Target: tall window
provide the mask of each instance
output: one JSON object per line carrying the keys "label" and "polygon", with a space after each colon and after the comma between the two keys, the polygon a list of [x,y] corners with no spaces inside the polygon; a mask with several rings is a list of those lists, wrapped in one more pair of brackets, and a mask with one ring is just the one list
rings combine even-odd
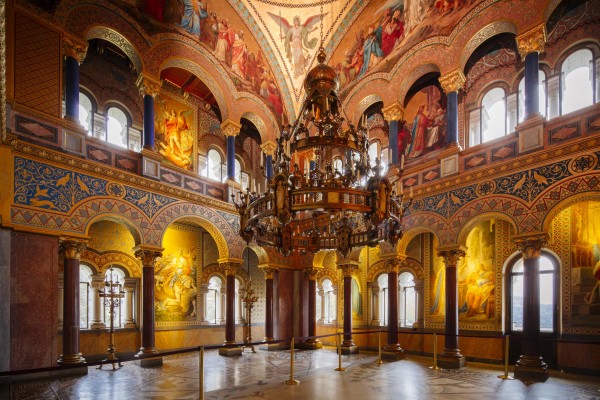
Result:
{"label": "tall window", "polygon": [[417,294],[415,290],[414,276],[409,272],[402,272],[399,276],[399,307],[400,327],[412,327],[417,319]]}
{"label": "tall window", "polygon": [[[539,265],[540,321],[540,332],[554,332],[555,291],[556,275],[554,266],[551,259],[543,253],[540,258]],[[512,268],[510,274],[510,299],[511,321],[510,326],[513,331],[523,331],[523,296],[524,292],[523,281],[523,260],[519,259]]]}
{"label": "tall window", "polygon": [[79,92],[79,121],[82,126],[84,126],[85,129],[90,135],[93,131],[94,111],[94,107],[91,98],[83,92]]}
{"label": "tall window", "polygon": [[[547,109],[546,88],[545,84],[546,76],[543,70],[539,70],[538,79],[539,110],[540,114],[546,117],[547,115]],[[525,81],[524,76],[520,81],[518,87],[518,119],[519,123],[523,122],[525,115]]]}
{"label": "tall window", "polygon": [[235,180],[239,183],[241,184],[242,182],[242,170],[240,161],[236,157],[234,166],[235,170]]}
{"label": "tall window", "polygon": [[562,79],[561,83],[562,93],[561,100],[562,98],[561,106],[562,114],[566,114],[588,106],[592,105],[594,101],[593,90],[593,66],[592,62],[593,58],[592,52],[588,49],[581,49],[574,52],[566,58],[562,65],[561,70]]}
{"label": "tall window", "polygon": [[493,88],[484,95],[482,100],[481,113],[481,139],[480,143],[484,143],[506,135],[506,110],[505,93],[503,89],[499,88]]}
{"label": "tall window", "polygon": [[387,325],[388,309],[388,274],[382,274],[377,278],[377,282],[379,289],[379,318],[382,325]]}
{"label": "tall window", "polygon": [[120,108],[114,107],[110,107],[108,110],[106,115],[107,119],[106,126],[107,126],[106,141],[110,143],[124,148],[128,148],[128,120],[127,116]]}
{"label": "tall window", "polygon": [[214,149],[209,149],[207,156],[207,161],[206,168],[203,174],[205,176],[209,179],[221,182],[222,180],[222,159],[220,153]]}
{"label": "tall window", "polygon": [[93,273],[91,268],[84,264],[80,264],[80,292],[79,290],[80,298],[80,325],[81,329],[89,329],[89,321],[92,316],[90,311],[91,305],[91,301],[93,301],[93,296],[94,294],[91,285],[92,277]]}
{"label": "tall window", "polygon": [[208,292],[206,295],[206,304],[205,302],[206,311],[205,315],[208,322],[212,324],[218,324],[222,318],[221,301],[220,302],[222,281],[219,277],[213,276],[209,281]]}
{"label": "tall window", "polygon": [[337,299],[335,295],[332,282],[328,279],[324,279],[322,285],[323,289],[324,303],[324,310],[323,321],[326,323],[331,323],[336,320],[337,310]]}
{"label": "tall window", "polygon": [[[113,267],[111,274],[110,269],[105,272],[105,282],[112,282],[113,285],[120,285],[120,290],[123,290],[125,281],[126,274],[122,269]],[[122,328],[125,323],[125,314],[124,310],[125,308],[124,303],[125,299],[123,298],[114,306],[114,328]],[[103,316],[103,320],[106,326],[110,326],[110,304],[104,301]]]}

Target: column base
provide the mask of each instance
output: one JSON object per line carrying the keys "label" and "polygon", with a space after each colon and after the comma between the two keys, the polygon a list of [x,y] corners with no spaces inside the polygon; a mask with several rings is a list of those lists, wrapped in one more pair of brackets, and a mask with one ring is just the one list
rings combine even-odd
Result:
{"label": "column base", "polygon": [[298,347],[304,349],[312,350],[321,349],[323,346],[322,342],[321,342],[317,339],[308,339],[304,342],[300,343]]}
{"label": "column base", "polygon": [[136,355],[137,358],[141,356],[145,357],[141,359],[137,362],[141,368],[151,368],[161,366],[163,365],[163,361],[162,357],[149,357],[155,355],[159,355],[158,351],[155,347],[151,347],[147,348],[141,347],[139,351]]}
{"label": "column base", "polygon": [[437,359],[437,364],[440,368],[449,369],[459,369],[464,368],[466,364],[465,361],[465,357],[461,354],[459,349],[444,349],[444,351]]}
{"label": "column base", "polygon": [[228,357],[240,356],[242,354],[242,350],[244,350],[240,347],[221,347],[223,348],[219,348],[219,355],[223,356]]}
{"label": "column base", "polygon": [[341,347],[341,353],[345,355],[353,354],[357,354],[359,353],[359,349],[357,345],[355,345],[353,341],[349,341],[351,342],[351,344],[347,344],[346,342],[343,343]]}
{"label": "column base", "polygon": [[515,365],[514,376],[516,379],[528,381],[537,381],[542,382],[548,380],[548,368],[542,357],[530,356],[526,356],[522,355]]}
{"label": "column base", "polygon": [[265,344],[261,344],[257,347],[261,350],[268,351],[275,351],[280,350],[280,344],[278,343],[263,343]]}
{"label": "column base", "polygon": [[382,359],[390,360],[394,360],[395,361],[405,359],[405,353],[404,351],[399,344],[393,344],[391,345],[386,345],[382,350]]}
{"label": "column base", "polygon": [[96,322],[98,323],[94,323],[90,324],[90,329],[94,330],[95,329],[102,329],[102,330],[107,328],[104,322]]}
{"label": "column base", "polygon": [[67,355],[63,355],[61,354],[57,362],[59,366],[60,365],[70,365],[83,364],[86,362],[84,356],[83,358],[81,353],[76,353],[78,354]]}
{"label": "column base", "polygon": [[136,328],[137,326],[135,322],[130,322],[132,323],[127,322],[124,324],[124,328]]}

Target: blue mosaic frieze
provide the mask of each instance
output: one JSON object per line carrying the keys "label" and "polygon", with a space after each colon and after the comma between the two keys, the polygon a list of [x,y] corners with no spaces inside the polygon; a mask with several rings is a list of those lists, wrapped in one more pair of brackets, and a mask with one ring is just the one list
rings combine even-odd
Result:
{"label": "blue mosaic frieze", "polygon": [[239,218],[240,217],[235,215],[218,210],[215,211],[229,224],[229,225],[234,232],[238,232],[240,228]]}
{"label": "blue mosaic frieze", "polygon": [[143,211],[150,219],[160,210],[167,205],[177,201],[177,199],[171,198],[161,195],[152,193],[139,189],[125,186],[126,193],[123,199],[133,204]]}
{"label": "blue mosaic frieze", "polygon": [[525,201],[530,202],[549,186],[571,175],[568,168],[569,160],[565,160],[560,162],[516,173],[495,179],[496,187],[494,194],[509,194],[520,198]]}
{"label": "blue mosaic frieze", "polygon": [[419,211],[427,211],[434,212],[448,218],[454,214],[457,210],[470,201],[471,201],[477,197],[476,190],[477,185],[471,185],[469,186],[438,194],[433,196],[427,197],[417,206],[413,206],[413,209],[419,208]]}

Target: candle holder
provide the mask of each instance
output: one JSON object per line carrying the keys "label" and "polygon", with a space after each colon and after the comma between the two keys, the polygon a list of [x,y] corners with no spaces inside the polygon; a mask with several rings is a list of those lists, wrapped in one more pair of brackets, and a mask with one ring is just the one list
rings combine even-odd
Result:
{"label": "candle holder", "polygon": [[[109,330],[109,345],[107,351],[107,357],[102,362],[112,363],[113,370],[116,370],[115,364],[116,362],[120,368],[122,364],[115,355],[116,351],[116,347],[114,343],[114,326],[115,310],[119,305],[123,297],[124,299],[124,292],[122,289],[122,284],[119,282],[118,275],[115,282],[113,282],[113,269],[112,265],[109,269],[109,275],[106,276],[105,281],[104,288],[98,292],[99,297],[104,300],[105,307],[108,308],[110,321]],[[103,363],[97,368],[102,370]]]}
{"label": "candle holder", "polygon": [[242,350],[245,348],[250,348],[254,354],[256,352],[253,345],[251,345],[252,341],[252,337],[251,328],[252,325],[251,320],[251,315],[254,305],[257,301],[258,297],[254,295],[254,291],[251,285],[251,281],[249,278],[248,282],[245,296],[242,300],[244,304],[246,310],[247,320],[247,327],[248,329],[247,336],[244,340],[244,346],[242,346]]}

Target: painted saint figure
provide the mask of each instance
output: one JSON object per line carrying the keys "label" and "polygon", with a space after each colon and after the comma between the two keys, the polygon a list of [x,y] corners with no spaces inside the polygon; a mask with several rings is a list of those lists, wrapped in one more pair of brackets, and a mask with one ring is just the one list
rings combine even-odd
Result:
{"label": "painted saint figure", "polygon": [[195,0],[183,0],[183,4],[184,8],[180,26],[190,33],[199,37],[201,30],[201,21],[209,16],[202,2]]}

